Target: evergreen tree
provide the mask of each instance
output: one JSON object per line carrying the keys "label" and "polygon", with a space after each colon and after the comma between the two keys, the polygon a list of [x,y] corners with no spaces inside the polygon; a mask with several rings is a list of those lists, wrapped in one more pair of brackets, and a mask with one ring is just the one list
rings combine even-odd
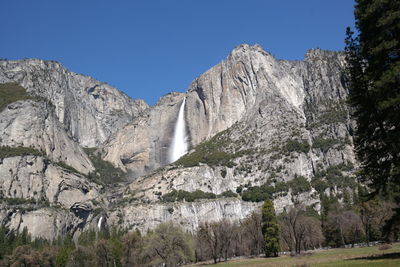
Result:
{"label": "evergreen tree", "polygon": [[355,12],[356,26],[359,33],[356,38],[349,28],[347,29],[346,46],[350,95],[350,102],[354,109],[354,116],[357,122],[357,129],[355,135],[355,143],[357,155],[362,165],[360,178],[369,183],[376,194],[385,194],[390,190],[400,203],[400,62],[399,58],[400,50],[400,0],[356,0]]}
{"label": "evergreen tree", "polygon": [[8,239],[7,238],[6,233],[7,235],[7,230],[5,226],[4,225],[0,225],[0,261],[8,251],[8,248],[9,244],[7,244]]}
{"label": "evergreen tree", "polygon": [[277,220],[272,200],[266,200],[262,207],[262,231],[264,239],[266,256],[269,257],[274,257],[278,256],[278,253],[280,249],[279,240],[280,242],[279,231],[279,225]]}
{"label": "evergreen tree", "polygon": [[57,266],[61,266],[62,267],[67,265],[68,261],[70,258],[71,253],[74,251],[75,247],[75,243],[74,243],[72,235],[70,233],[66,233],[65,236],[61,237],[59,235],[57,242],[60,247],[57,254],[56,259]]}
{"label": "evergreen tree", "polygon": [[31,243],[31,238],[28,232],[28,230],[26,226],[23,229],[22,233],[18,233],[16,240],[16,245],[14,246],[18,246],[27,245]]}

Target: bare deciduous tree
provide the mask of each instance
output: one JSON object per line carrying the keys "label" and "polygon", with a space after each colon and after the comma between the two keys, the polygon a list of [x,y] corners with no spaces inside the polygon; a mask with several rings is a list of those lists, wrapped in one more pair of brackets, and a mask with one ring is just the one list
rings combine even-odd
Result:
{"label": "bare deciduous tree", "polygon": [[223,258],[226,260],[234,250],[233,241],[237,235],[237,231],[235,225],[226,219],[224,219],[218,222],[205,223],[199,226],[196,237],[198,246],[197,250],[197,254],[202,256],[202,258],[211,258],[214,260],[215,264]]}
{"label": "bare deciduous tree", "polygon": [[339,233],[343,244],[352,244],[353,247],[356,242],[360,242],[364,235],[364,231],[361,219],[358,214],[351,210],[344,210],[346,211],[334,212],[328,214],[327,222],[327,226],[331,229],[336,229],[335,232]]}
{"label": "bare deciduous tree", "polygon": [[[361,203],[359,209],[360,217],[363,225],[367,243],[369,243],[372,235],[373,231],[377,232],[382,233],[382,229],[386,221],[390,219],[394,213],[395,204],[393,203],[385,202],[377,200],[369,200],[369,201]],[[381,238],[381,236],[378,237]]]}
{"label": "bare deciduous tree", "polygon": [[131,232],[124,235],[122,239],[123,249],[123,253],[122,262],[124,266],[139,266],[141,262],[142,252],[142,251],[144,244],[143,239],[139,231],[134,231],[136,232]]}
{"label": "bare deciduous tree", "polygon": [[286,211],[279,216],[279,220],[281,231],[281,236],[283,243],[282,245],[288,249],[293,253],[300,253],[303,248],[303,250],[316,248],[321,246],[324,238],[322,232],[321,225],[318,219],[311,217],[305,216],[303,207],[292,207],[287,213]]}
{"label": "bare deciduous tree", "polygon": [[250,216],[245,219],[241,222],[241,226],[242,230],[241,233],[243,236],[242,240],[247,246],[250,255],[255,255],[257,256],[264,253],[264,240],[262,232],[262,221],[261,214],[256,212],[252,212]]}

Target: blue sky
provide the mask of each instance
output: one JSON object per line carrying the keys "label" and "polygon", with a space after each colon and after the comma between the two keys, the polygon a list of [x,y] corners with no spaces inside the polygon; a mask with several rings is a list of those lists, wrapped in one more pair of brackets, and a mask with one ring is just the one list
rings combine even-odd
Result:
{"label": "blue sky", "polygon": [[14,0],[1,2],[0,57],[9,59],[36,58],[58,61],[72,71],[91,76],[101,81],[111,84],[134,98],[141,98],[151,105],[155,103],[159,97],[171,91],[184,92],[195,78],[225,58],[234,47],[243,43],[258,44],[279,59],[303,59],[305,52],[312,47],[333,50],[343,50],[345,27],[354,25],[353,8],[354,4],[353,0],[214,0],[133,0],[129,1],[77,0],[60,1],[48,0]]}

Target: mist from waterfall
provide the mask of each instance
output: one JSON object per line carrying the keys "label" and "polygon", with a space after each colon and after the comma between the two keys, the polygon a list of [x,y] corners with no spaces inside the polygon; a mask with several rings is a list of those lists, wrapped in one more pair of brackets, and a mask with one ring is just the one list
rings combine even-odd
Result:
{"label": "mist from waterfall", "polygon": [[182,156],[187,153],[188,149],[186,130],[186,126],[184,112],[185,107],[186,97],[185,97],[180,107],[177,120],[175,125],[174,132],[173,140],[172,140],[169,160],[171,163],[177,160]]}

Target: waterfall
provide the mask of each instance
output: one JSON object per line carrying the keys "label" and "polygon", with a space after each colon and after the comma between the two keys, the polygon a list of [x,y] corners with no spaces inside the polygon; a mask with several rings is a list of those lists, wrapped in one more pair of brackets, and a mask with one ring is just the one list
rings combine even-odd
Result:
{"label": "waterfall", "polygon": [[99,232],[101,229],[101,225],[103,217],[100,217],[99,221],[98,222],[98,226],[97,224],[98,227]]}
{"label": "waterfall", "polygon": [[185,97],[180,107],[177,120],[175,126],[174,130],[174,134],[171,147],[169,161],[173,162],[177,160],[182,156],[187,153],[188,148],[186,132],[186,128],[184,112],[186,97]]}

